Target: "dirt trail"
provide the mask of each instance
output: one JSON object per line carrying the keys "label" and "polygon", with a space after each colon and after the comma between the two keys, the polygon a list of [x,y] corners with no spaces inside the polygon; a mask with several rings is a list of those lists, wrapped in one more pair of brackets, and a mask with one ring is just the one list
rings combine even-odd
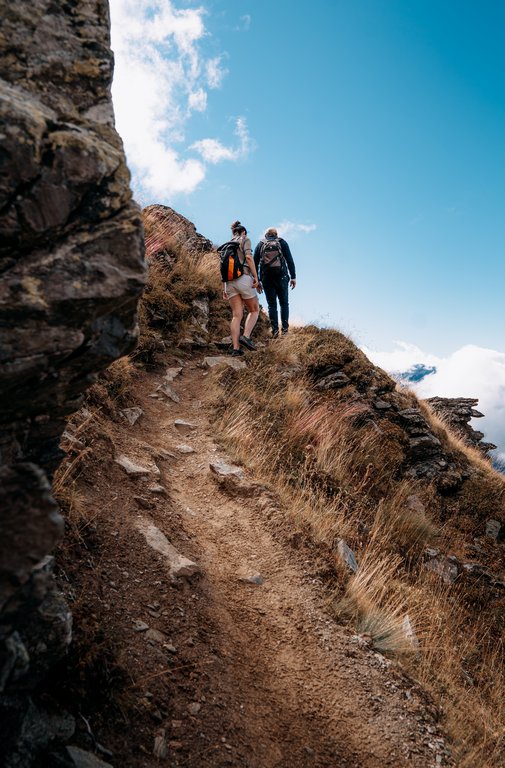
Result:
{"label": "dirt trail", "polygon": [[[385,766],[418,766],[424,768],[448,765],[445,748],[421,691],[403,678],[385,658],[362,645],[328,615],[316,557],[289,544],[290,517],[276,508],[275,499],[247,475],[236,493],[220,488],[209,469],[209,462],[227,458],[216,444],[201,398],[208,377],[198,360],[188,362],[171,386],[181,398],[178,404],[148,397],[160,377],[146,376],[142,384],[144,416],[136,426],[125,431],[123,449],[134,459],[139,440],[173,452],[176,458],[162,464],[161,480],[170,493],[149,510],[131,509],[131,523],[139,514],[152,520],[182,554],[199,562],[204,575],[191,581],[181,580],[166,592],[165,581],[155,576],[163,570],[163,561],[132,528],[121,551],[130,573],[135,572],[135,559],[152,559],[150,602],[157,601],[149,610],[151,616],[162,615],[157,626],[177,648],[183,647],[166,688],[155,693],[157,701],[167,695],[168,720],[161,722],[159,732],[167,741],[169,753],[166,764],[196,768],[231,765],[252,768],[377,768]],[[132,670],[151,664],[149,654],[157,653],[160,666],[167,651],[149,645],[145,654],[137,649],[142,637],[139,632],[132,636]],[[145,602],[134,583],[124,592],[124,605]],[[197,427],[183,438],[174,427],[175,418],[189,421]],[[132,479],[122,480],[125,508],[130,505]],[[257,572],[264,582],[256,585],[240,579]],[[179,453],[175,447],[182,442],[194,447],[194,453]],[[155,668],[142,670],[148,679],[158,674]],[[155,765],[146,757],[135,765]]]}

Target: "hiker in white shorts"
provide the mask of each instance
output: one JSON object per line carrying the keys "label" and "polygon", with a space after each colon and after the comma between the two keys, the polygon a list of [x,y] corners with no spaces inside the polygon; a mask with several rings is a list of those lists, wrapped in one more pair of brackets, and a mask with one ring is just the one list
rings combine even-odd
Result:
{"label": "hiker in white shorts", "polygon": [[[238,254],[243,273],[237,278],[223,283],[223,298],[229,301],[233,314],[231,322],[232,356],[243,356],[241,345],[250,350],[256,350],[256,346],[251,340],[251,336],[259,315],[259,305],[257,289],[261,292],[261,287],[259,283],[250,240],[247,236],[247,230],[238,220],[231,225],[232,235],[231,242],[238,242]],[[243,336],[240,332],[244,311],[244,304],[248,310],[248,314],[245,323]]]}

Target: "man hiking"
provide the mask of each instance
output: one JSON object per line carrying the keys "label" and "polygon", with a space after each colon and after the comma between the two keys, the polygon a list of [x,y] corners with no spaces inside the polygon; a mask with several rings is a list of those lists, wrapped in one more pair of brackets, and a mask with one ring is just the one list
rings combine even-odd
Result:
{"label": "man hiking", "polygon": [[264,237],[257,245],[254,252],[254,262],[267,300],[269,316],[273,338],[277,338],[279,334],[277,300],[279,300],[281,320],[281,334],[287,334],[289,326],[289,309],[288,286],[294,289],[296,285],[296,273],[294,263],[288,243],[284,239],[279,237],[276,227],[271,227],[266,230]]}
{"label": "man hiking", "polygon": [[[238,356],[242,355],[241,345],[250,350],[257,350],[250,337],[259,316],[259,306],[257,290],[261,291],[252,253],[251,241],[247,235],[247,230],[238,220],[231,224],[232,239],[218,248],[221,260],[221,276],[223,283],[223,298],[229,301],[232,311],[231,329],[232,347],[232,356]],[[243,335],[239,334],[244,313],[244,304],[248,311]]]}

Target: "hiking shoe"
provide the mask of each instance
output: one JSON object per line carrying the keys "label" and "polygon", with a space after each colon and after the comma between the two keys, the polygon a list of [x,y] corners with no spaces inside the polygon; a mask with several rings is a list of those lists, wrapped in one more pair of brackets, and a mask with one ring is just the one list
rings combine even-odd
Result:
{"label": "hiking shoe", "polygon": [[272,331],[272,336],[270,336],[274,339],[277,339],[279,336],[279,332],[277,329],[276,331]]}
{"label": "hiking shoe", "polygon": [[237,357],[238,356],[243,356],[244,354],[243,350],[239,349],[233,349],[231,353],[231,356]]}
{"label": "hiking shoe", "polygon": [[288,333],[288,329],[287,328],[285,329],[283,328],[281,332],[283,336],[287,334]]}
{"label": "hiking shoe", "polygon": [[250,338],[242,335],[239,337],[239,341],[241,345],[245,346],[248,350],[252,351],[256,351],[257,349],[256,345],[252,342]]}

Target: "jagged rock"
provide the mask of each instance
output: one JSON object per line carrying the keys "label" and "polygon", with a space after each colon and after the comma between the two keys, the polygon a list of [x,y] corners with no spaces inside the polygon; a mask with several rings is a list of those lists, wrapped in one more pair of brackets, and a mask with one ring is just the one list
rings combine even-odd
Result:
{"label": "jagged rock", "polygon": [[342,560],[349,568],[353,573],[356,573],[358,569],[358,564],[354,553],[343,539],[339,539],[337,547],[337,551],[339,556]]}
{"label": "jagged rock", "polygon": [[129,408],[121,409],[120,414],[133,426],[137,422],[144,412],[141,407],[133,407]]}
{"label": "jagged rock", "polygon": [[25,768],[25,766],[37,766],[41,764],[41,757],[49,746],[55,742],[66,742],[73,736],[75,729],[75,720],[69,713],[55,714],[48,714],[25,695],[18,694],[10,696],[3,696],[0,700],[0,764],[5,768]]}
{"label": "jagged rock", "polygon": [[169,383],[173,381],[175,378],[179,376],[182,371],[182,367],[173,367],[167,369],[164,377]]}
{"label": "jagged rock", "polygon": [[161,760],[165,760],[169,755],[167,742],[165,736],[165,732],[164,730],[155,737],[153,749],[153,753],[155,757]]}
{"label": "jagged rock", "polygon": [[505,538],[505,524],[497,520],[491,519],[486,522],[486,529],[485,533],[486,537],[493,539],[499,542],[503,541]]}
{"label": "jagged rock", "polygon": [[181,246],[195,255],[211,252],[215,248],[209,240],[198,233],[193,223],[168,206],[156,204],[145,207],[144,213],[149,219],[156,222],[158,226],[154,228],[157,232],[150,241],[146,243],[148,252],[154,254],[154,259],[158,254],[162,254],[167,251],[174,250]]}
{"label": "jagged rock", "polygon": [[174,421],[174,425],[178,432],[183,435],[187,435],[198,428],[196,425],[181,419],[177,419]]}
{"label": "jagged rock", "polygon": [[424,434],[419,436],[410,438],[409,441],[409,445],[412,456],[416,459],[423,458],[432,454],[439,452],[441,448],[441,443],[438,438],[431,434]]}
{"label": "jagged rock", "polygon": [[170,387],[168,383],[164,383],[157,386],[156,393],[160,393],[164,395],[176,403],[180,403],[180,398],[174,390]]}
{"label": "jagged rock", "polygon": [[241,468],[234,465],[230,465],[222,460],[217,460],[209,464],[211,472],[218,476],[223,478],[232,477],[241,481],[245,479],[245,473]]}
{"label": "jagged rock", "polygon": [[491,443],[482,443],[484,433],[474,429],[469,423],[472,418],[482,418],[483,414],[474,408],[478,403],[478,399],[474,398],[452,398],[432,397],[427,400],[434,412],[441,417],[444,422],[469,445],[476,447],[486,455],[491,450],[497,447]]}
{"label": "jagged rock", "polygon": [[[0,648],[17,659],[9,674],[4,674],[5,695],[30,688],[64,651],[69,631],[68,613],[57,598],[51,574],[34,570],[64,530],[44,474],[52,475],[63,455],[59,446],[67,416],[81,407],[83,394],[95,374],[131,349],[136,339],[136,303],[144,282],[142,227],[139,210],[132,200],[122,143],[114,128],[110,90],[113,60],[109,45],[109,15],[107,3],[81,0],[77,3],[54,3],[49,0],[0,0],[1,32],[0,69],[0,263],[0,497]],[[2,765],[10,766],[42,765],[40,753],[53,737],[50,720],[41,711],[35,716],[27,698],[20,697],[18,714],[9,706],[0,717],[12,730],[2,742]],[[50,612],[62,618],[61,638],[51,623]],[[17,745],[11,738],[22,718]]]}
{"label": "jagged rock", "polygon": [[451,584],[455,582],[459,574],[458,561],[454,556],[448,557],[440,554],[438,550],[428,549],[425,552],[426,559],[424,564],[427,569],[432,571],[439,575],[445,583]]}
{"label": "jagged rock", "polygon": [[201,704],[198,702],[191,702],[188,706],[188,711],[190,715],[195,716],[200,712],[201,708]]}
{"label": "jagged rock", "polygon": [[74,746],[67,746],[66,751],[69,757],[72,761],[71,765],[75,766],[75,768],[112,768],[111,764],[105,762],[93,754]]}
{"label": "jagged rock", "polygon": [[203,362],[206,367],[211,368],[215,368],[216,366],[223,365],[239,370],[246,368],[246,363],[242,360],[238,358],[230,356],[221,355],[219,356],[211,356],[205,357]]}
{"label": "jagged rock", "polygon": [[135,620],[134,623],[134,631],[137,632],[144,632],[148,630],[149,629],[149,625],[143,621],[141,620]]}
{"label": "jagged rock", "polygon": [[192,321],[202,332],[207,333],[209,320],[209,296],[202,296],[192,300],[193,314]]}
{"label": "jagged rock", "polygon": [[239,579],[242,582],[258,586],[263,584],[264,580],[260,573],[256,572],[248,575],[240,576]]}
{"label": "jagged rock", "polygon": [[180,444],[176,446],[176,447],[179,452],[184,454],[188,454],[195,453],[195,449],[191,446],[186,444]]}
{"label": "jagged rock", "polygon": [[161,632],[155,629],[150,628],[146,632],[144,636],[146,640],[151,641],[154,643],[163,643],[166,639],[165,635]]}
{"label": "jagged rock", "polygon": [[163,485],[159,484],[153,484],[148,487],[148,490],[152,493],[159,495],[167,496],[167,493],[166,489]]}
{"label": "jagged rock", "polygon": [[201,573],[201,569],[196,563],[181,555],[169,542],[164,534],[152,523],[145,518],[139,517],[135,524],[137,528],[144,536],[149,546],[161,554],[166,558],[171,578],[180,577],[189,577]]}
{"label": "jagged rock", "polygon": [[316,383],[315,388],[319,390],[330,390],[339,389],[350,383],[350,379],[345,373],[338,371],[325,376]]}
{"label": "jagged rock", "polygon": [[144,466],[137,464],[126,456],[124,455],[120,455],[114,460],[129,476],[147,476],[151,474],[159,475],[160,473],[158,468],[154,465],[148,466]]}

